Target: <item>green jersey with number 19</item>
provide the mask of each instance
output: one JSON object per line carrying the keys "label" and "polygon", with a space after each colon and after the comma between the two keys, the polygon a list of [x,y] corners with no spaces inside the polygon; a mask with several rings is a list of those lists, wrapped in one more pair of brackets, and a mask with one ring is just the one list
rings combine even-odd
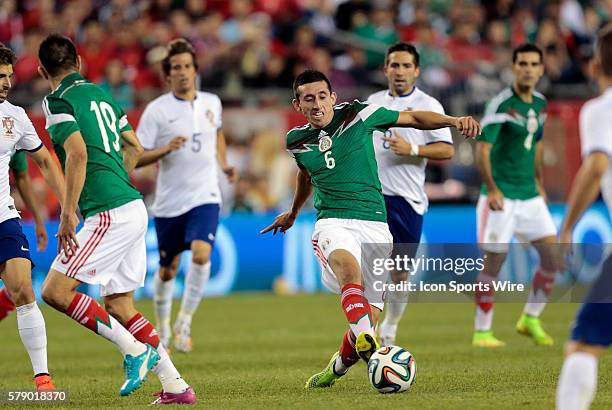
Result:
{"label": "green jersey with number 19", "polygon": [[142,197],[131,183],[123,162],[121,131],[132,130],[125,114],[107,93],[75,72],[67,75],[56,89],[43,100],[43,108],[46,118],[46,128],[50,134],[53,145],[63,169],[65,170],[66,153],[63,147],[65,140],[73,133],[79,131],[87,147],[87,161],[85,182],[79,200],[79,208],[84,218],[102,211],[113,209]]}
{"label": "green jersey with number 19", "polygon": [[[494,181],[506,198],[524,200],[539,196],[536,184],[535,173],[535,158],[537,142],[542,138],[547,103],[545,97],[538,92],[534,92],[531,103],[524,102],[516,93],[512,87],[508,87],[501,92],[488,103],[481,121],[482,133],[476,140],[491,143],[490,161]],[[487,195],[486,187],[483,183],[482,194]]]}
{"label": "green jersey with number 19", "polygon": [[290,130],[287,135],[287,150],[295,159],[299,167],[309,173],[314,190],[314,205],[317,210],[317,219],[330,218],[355,219],[386,222],[386,210],[378,174],[372,138],[373,131],[378,130],[383,132],[394,125],[398,119],[399,113],[374,104],[366,104],[356,100],[351,103],[345,103],[335,106],[333,119],[328,125],[320,129],[315,129],[309,124]]}

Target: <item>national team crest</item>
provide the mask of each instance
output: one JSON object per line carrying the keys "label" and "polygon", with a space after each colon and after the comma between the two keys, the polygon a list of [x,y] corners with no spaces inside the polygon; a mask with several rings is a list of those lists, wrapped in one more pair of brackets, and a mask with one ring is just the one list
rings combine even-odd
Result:
{"label": "national team crest", "polygon": [[207,110],[206,112],[206,116],[212,127],[213,125],[214,127],[214,115],[212,111],[211,110]]}
{"label": "national team crest", "polygon": [[4,129],[4,135],[7,137],[11,137],[15,134],[13,132],[14,126],[14,122],[13,118],[9,117],[4,117],[2,120],[2,125]]}
{"label": "national team crest", "polygon": [[326,135],[325,135],[319,139],[319,150],[320,152],[324,152],[328,150],[332,147],[332,140],[330,136]]}

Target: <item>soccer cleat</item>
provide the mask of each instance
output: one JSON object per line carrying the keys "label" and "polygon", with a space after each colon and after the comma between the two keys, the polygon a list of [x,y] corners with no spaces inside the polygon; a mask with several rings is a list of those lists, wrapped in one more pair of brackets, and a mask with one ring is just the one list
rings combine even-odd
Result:
{"label": "soccer cleat", "polygon": [[126,379],[120,390],[120,396],[127,396],[131,394],[140,387],[146,379],[147,372],[159,361],[160,357],[158,353],[154,348],[147,344],[145,344],[147,350],[138,356],[126,355],[124,359],[123,365],[126,376]]}
{"label": "soccer cleat", "polygon": [[380,348],[380,347],[373,333],[369,331],[364,331],[359,334],[356,339],[355,345],[355,349],[358,355],[367,363],[368,363],[371,356],[374,352]]}
{"label": "soccer cleat", "polygon": [[522,314],[516,326],[516,331],[520,334],[531,337],[536,345],[545,346],[551,346],[555,343],[551,336],[546,333],[542,327],[539,317],[531,316],[526,314]]}
{"label": "soccer cleat", "polygon": [[174,332],[175,332],[174,337],[174,346],[177,351],[185,353],[188,353],[192,351],[192,341],[189,328],[185,326],[175,327]]}
{"label": "soccer cleat", "polygon": [[473,336],[472,345],[476,347],[483,347],[492,348],[501,347],[505,346],[505,343],[494,336],[492,331],[475,331]]}
{"label": "soccer cleat", "polygon": [[334,365],[336,360],[339,356],[339,352],[335,352],[330,361],[324,370],[314,375],[309,378],[305,385],[305,389],[309,389],[331,387],[339,378],[343,376],[338,374],[334,371]]}
{"label": "soccer cleat", "polygon": [[[377,335],[377,339],[379,343],[380,347],[391,346],[395,345],[396,336],[396,332],[391,329],[383,322],[378,329]],[[395,330],[397,330],[397,326],[395,326]]]}
{"label": "soccer cleat", "polygon": [[192,387],[188,387],[184,392],[180,393],[170,393],[162,391],[155,394],[159,397],[150,404],[152,405],[180,404],[194,404],[197,402],[197,398],[195,392]]}
{"label": "soccer cleat", "polygon": [[36,391],[40,392],[47,391],[55,391],[57,390],[53,383],[52,379],[50,375],[39,375],[41,376],[36,376],[35,379]]}

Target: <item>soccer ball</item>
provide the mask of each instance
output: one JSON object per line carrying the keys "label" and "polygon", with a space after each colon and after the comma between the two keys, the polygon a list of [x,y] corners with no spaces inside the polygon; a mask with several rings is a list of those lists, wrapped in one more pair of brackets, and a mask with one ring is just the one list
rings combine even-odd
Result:
{"label": "soccer ball", "polygon": [[371,357],[368,363],[368,371],[369,379],[373,387],[380,393],[397,393],[407,391],[416,380],[416,375],[417,369],[416,362],[411,353],[399,346],[386,346],[377,350]]}

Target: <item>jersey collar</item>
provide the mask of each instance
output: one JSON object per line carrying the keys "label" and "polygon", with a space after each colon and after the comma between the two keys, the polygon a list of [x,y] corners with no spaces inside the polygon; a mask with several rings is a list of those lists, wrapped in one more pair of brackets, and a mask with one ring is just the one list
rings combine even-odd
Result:
{"label": "jersey collar", "polygon": [[415,87],[414,85],[413,88],[410,92],[405,94],[399,95],[397,97],[393,96],[390,90],[388,90],[387,95],[389,97],[393,99],[398,98],[405,98],[409,97],[414,94],[417,89],[416,85]]}
{"label": "jersey collar", "polygon": [[61,81],[57,88],[52,92],[54,92],[58,90],[63,87],[67,86],[78,80],[82,80],[85,78],[78,72],[72,72],[64,77]]}

